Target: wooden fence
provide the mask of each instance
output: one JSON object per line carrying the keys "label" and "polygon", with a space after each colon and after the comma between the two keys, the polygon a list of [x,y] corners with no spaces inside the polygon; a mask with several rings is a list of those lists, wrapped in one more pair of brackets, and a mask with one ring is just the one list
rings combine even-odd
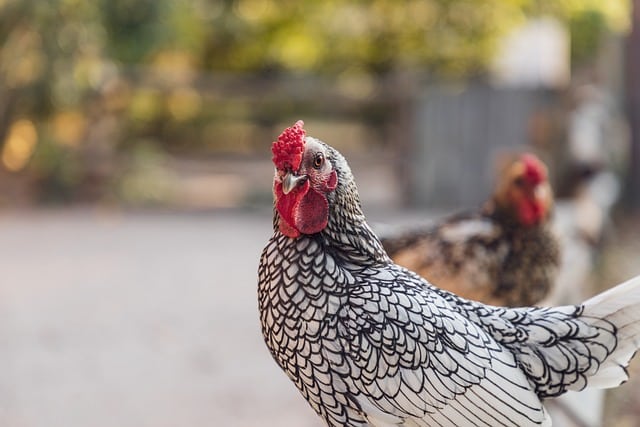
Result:
{"label": "wooden fence", "polygon": [[413,107],[412,121],[414,134],[408,156],[407,199],[410,203],[421,206],[448,207],[468,207],[483,201],[491,189],[496,169],[496,159],[504,152],[526,149],[531,149],[531,144],[550,145],[545,139],[553,138],[553,132],[543,131],[553,127],[553,112],[558,109],[554,105],[558,100],[557,94],[540,90],[514,89],[500,89],[481,84],[474,84],[463,87],[439,85],[425,87],[417,97]]}

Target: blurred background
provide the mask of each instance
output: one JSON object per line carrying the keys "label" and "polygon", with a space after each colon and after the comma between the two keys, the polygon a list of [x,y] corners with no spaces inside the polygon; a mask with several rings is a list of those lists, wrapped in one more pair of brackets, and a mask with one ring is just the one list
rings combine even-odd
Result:
{"label": "blurred background", "polygon": [[[557,197],[557,226],[565,237],[565,269],[555,301],[570,304],[640,272],[640,1],[636,0],[296,0],[0,0],[0,425],[14,427],[56,426],[320,426],[319,421],[270,357],[261,340],[256,305],[256,271],[260,252],[271,233],[271,181],[270,144],[285,127],[302,118],[308,132],[339,149],[352,164],[367,217],[376,224],[409,224],[434,219],[446,213],[478,206],[489,194],[500,158],[513,150],[533,150],[548,164]],[[637,378],[618,391],[556,406],[558,426],[640,426],[640,362],[631,367]]]}

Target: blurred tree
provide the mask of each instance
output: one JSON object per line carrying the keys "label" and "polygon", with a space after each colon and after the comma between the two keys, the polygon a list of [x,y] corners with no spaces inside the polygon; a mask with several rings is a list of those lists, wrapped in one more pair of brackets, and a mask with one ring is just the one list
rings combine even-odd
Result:
{"label": "blurred tree", "polygon": [[199,3],[199,8],[207,11],[203,16],[211,22],[202,54],[206,67],[217,70],[273,72],[278,71],[309,71],[332,74],[354,69],[367,73],[384,74],[394,69],[410,67],[445,76],[467,76],[484,71],[498,37],[530,16],[546,14],[556,16],[567,22],[577,35],[574,39],[577,57],[592,54],[599,42],[597,38],[605,28],[619,29],[627,24],[628,0],[618,0],[605,2],[594,0],[410,0],[403,2],[391,0],[335,0],[320,2],[313,0],[289,1],[261,0],[229,0],[222,2]]}
{"label": "blurred tree", "polygon": [[[58,195],[89,182],[102,182],[115,172],[106,167],[119,150],[166,134],[166,145],[179,145],[184,142],[174,137],[195,126],[204,127],[220,111],[242,110],[234,99],[205,100],[196,85],[197,72],[209,71],[218,78],[225,73],[319,75],[360,79],[365,87],[378,78],[402,70],[415,70],[426,76],[462,78],[484,74],[497,39],[507,30],[533,15],[550,14],[567,22],[572,32],[572,52],[576,62],[589,57],[598,47],[602,32],[626,28],[629,17],[629,0],[407,0],[403,2],[392,0],[102,0],[91,2],[79,0],[4,0],[0,2],[0,169],[13,173],[28,172],[40,186],[54,183],[48,191]],[[198,133],[187,133],[189,140],[198,141]],[[262,100],[271,112],[273,103]],[[163,81],[165,90],[154,85]]]}
{"label": "blurred tree", "polygon": [[167,7],[167,2],[162,0],[101,0],[97,2],[100,11],[100,22],[106,33],[106,53],[116,61],[127,64],[136,64],[144,62],[149,54],[158,48],[162,44],[166,42],[164,28],[166,24],[162,18]]}
{"label": "blurred tree", "polygon": [[12,172],[19,172],[26,169],[35,180],[50,183],[65,181],[79,160],[75,160],[82,140],[86,122],[81,110],[88,94],[95,91],[104,80],[109,70],[108,61],[103,57],[104,33],[98,24],[99,10],[95,4],[76,0],[53,0],[45,2],[34,0],[7,0],[0,5],[0,100],[0,131],[1,167]]}

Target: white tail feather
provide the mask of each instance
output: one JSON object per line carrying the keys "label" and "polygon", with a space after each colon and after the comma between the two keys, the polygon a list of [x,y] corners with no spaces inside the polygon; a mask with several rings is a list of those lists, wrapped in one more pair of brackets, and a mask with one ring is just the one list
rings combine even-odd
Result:
{"label": "white tail feather", "polygon": [[631,359],[640,346],[640,275],[630,280],[593,297],[585,302],[583,316],[604,319],[614,324],[617,329],[617,347],[605,361],[595,375],[588,379],[588,387],[607,388],[618,386],[628,379],[626,369]]}
{"label": "white tail feather", "polygon": [[[622,307],[640,304],[640,275],[639,275],[619,285],[609,289],[591,298],[583,304],[598,313],[611,307],[614,311]],[[640,319],[640,314],[638,316]]]}

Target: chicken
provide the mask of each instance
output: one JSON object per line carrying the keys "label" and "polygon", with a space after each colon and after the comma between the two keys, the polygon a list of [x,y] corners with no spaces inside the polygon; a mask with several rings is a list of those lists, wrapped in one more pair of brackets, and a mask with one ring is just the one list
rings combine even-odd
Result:
{"label": "chicken", "polygon": [[536,304],[548,295],[557,274],[560,259],[559,244],[549,225],[553,199],[545,165],[535,156],[527,153],[520,156],[502,171],[493,195],[479,211],[452,216],[431,227],[412,230],[393,236],[383,237],[381,241],[387,252],[396,263],[418,273],[433,283],[460,296],[489,304],[508,306],[526,306]]}
{"label": "chicken", "polygon": [[354,179],[344,158],[335,149],[306,134],[301,120],[284,131],[272,147],[274,165],[274,232],[263,251],[258,270],[258,305],[263,338],[272,356],[328,427],[399,426],[548,426],[552,423],[540,400],[587,387],[616,387],[627,379],[626,367],[640,343],[640,276],[577,305],[551,308],[508,308],[491,306],[467,300],[434,286],[416,274],[393,263],[365,220]]}

